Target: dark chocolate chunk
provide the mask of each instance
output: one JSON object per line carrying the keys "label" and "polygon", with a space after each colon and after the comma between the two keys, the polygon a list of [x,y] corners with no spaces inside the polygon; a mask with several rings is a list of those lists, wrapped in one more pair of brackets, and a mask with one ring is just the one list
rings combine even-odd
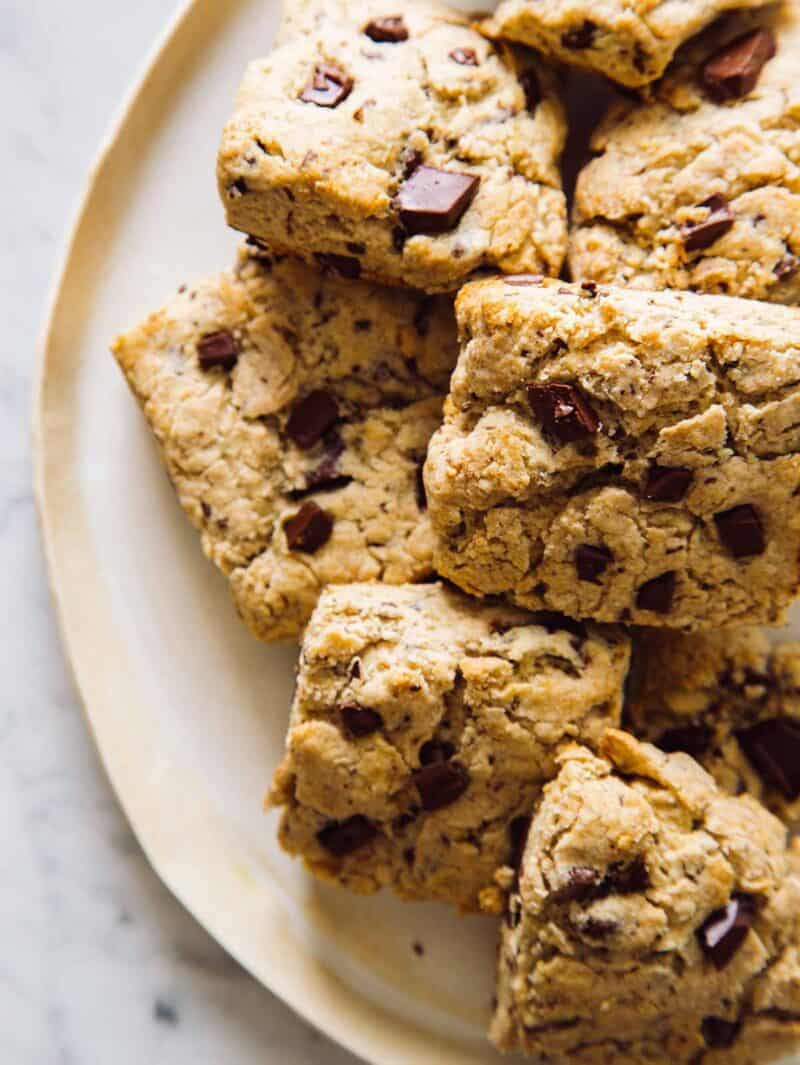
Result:
{"label": "dark chocolate chunk", "polygon": [[526,107],[529,112],[533,113],[541,101],[541,90],[536,70],[530,69],[520,74],[519,81],[525,97]]}
{"label": "dark chocolate chunk", "polygon": [[579,579],[586,582],[599,583],[598,579],[614,559],[613,553],[604,546],[581,544],[576,549],[573,556],[576,569]]}
{"label": "dark chocolate chunk", "polygon": [[479,62],[475,50],[471,48],[457,48],[449,53],[449,58],[461,65],[474,66],[478,66]]}
{"label": "dark chocolate chunk", "polygon": [[597,27],[592,21],[587,19],[582,24],[567,31],[561,36],[561,42],[564,47],[573,50],[583,50],[592,46],[595,38]]}
{"label": "dark chocolate chunk", "polygon": [[650,466],[643,494],[646,500],[657,502],[667,502],[672,503],[681,501],[692,483],[694,475],[692,470],[681,467],[662,467],[654,464]]}
{"label": "dark chocolate chunk", "polygon": [[199,364],[203,371],[218,368],[228,371],[232,370],[238,361],[239,351],[237,343],[233,335],[228,330],[223,330],[204,335],[198,342],[197,347]]}
{"label": "dark chocolate chunk", "polygon": [[714,520],[720,540],[731,554],[737,559],[759,555],[764,553],[766,546],[763,528],[758,511],[751,504],[743,504],[714,515]]}
{"label": "dark chocolate chunk", "polygon": [[742,945],[754,920],[755,914],[755,903],[751,896],[736,893],[724,908],[714,911],[697,931],[697,936],[702,950],[717,969],[721,970],[728,965]]}
{"label": "dark chocolate chunk", "polygon": [[315,253],[315,258],[321,267],[331,270],[343,277],[347,279],[354,280],[358,279],[361,274],[361,263],[357,258],[333,253]]}
{"label": "dark chocolate chunk", "polygon": [[792,254],[786,254],[776,265],[773,272],[778,280],[782,281],[787,280],[794,276],[800,268],[800,258]]}
{"label": "dark chocolate chunk", "polygon": [[339,412],[337,400],[333,395],[323,390],[314,390],[294,405],[286,426],[286,432],[289,437],[298,447],[307,450],[314,446],[336,422]]}
{"label": "dark chocolate chunk", "polygon": [[380,715],[374,710],[360,706],[354,703],[346,705],[340,708],[342,722],[345,732],[352,738],[361,738],[372,734],[382,727],[383,721]]}
{"label": "dark chocolate chunk", "polygon": [[706,61],[702,70],[702,82],[711,97],[718,102],[746,96],[754,89],[764,66],[776,53],[776,40],[769,29],[760,28],[744,34],[721,49]]}
{"label": "dark chocolate chunk", "polygon": [[594,868],[577,866],[569,870],[567,883],[553,894],[559,902],[579,901],[577,902],[587,901],[596,896],[597,890],[601,881],[600,874]]}
{"label": "dark chocolate chunk", "polygon": [[424,479],[424,463],[420,462],[417,467],[415,479],[415,486],[416,500],[419,510],[423,512],[427,510],[427,496]]}
{"label": "dark chocolate chunk", "polygon": [[544,275],[536,274],[520,274],[518,275],[507,275],[503,277],[504,283],[511,286],[520,287],[537,286],[542,284],[545,279]]}
{"label": "dark chocolate chunk", "polygon": [[593,939],[603,939],[615,933],[619,927],[618,923],[612,920],[597,918],[591,916],[579,926],[579,931],[584,935]]}
{"label": "dark chocolate chunk", "polygon": [[415,772],[412,779],[420,795],[423,807],[427,811],[433,811],[451,804],[463,795],[469,785],[469,776],[467,771],[459,762],[453,761],[435,762]]}
{"label": "dark chocolate chunk", "polygon": [[600,427],[600,421],[586,398],[579,388],[572,385],[555,383],[543,385],[528,385],[527,392],[529,402],[544,433],[563,445],[595,435]]}
{"label": "dark chocolate chunk", "polygon": [[676,587],[677,575],[675,571],[668,571],[640,586],[636,596],[636,604],[638,608],[664,614],[668,613],[671,608]]}
{"label": "dark chocolate chunk", "polygon": [[470,174],[443,170],[425,165],[417,167],[408,179],[403,182],[395,199],[401,222],[409,234],[434,234],[448,232],[456,227],[477,193],[481,178]]}
{"label": "dark chocolate chunk", "polygon": [[305,487],[289,491],[288,495],[294,500],[300,500],[314,492],[328,492],[341,489],[352,483],[353,477],[341,473],[338,462],[345,449],[345,445],[338,433],[334,431],[327,434],[325,442],[325,450],[319,465],[307,474]]}
{"label": "dark chocolate chunk", "polygon": [[283,527],[289,549],[306,553],[314,553],[329,541],[333,528],[333,519],[329,513],[325,511],[312,501],[307,501],[294,516],[286,520]]}
{"label": "dark chocolate chunk", "polygon": [[373,840],[378,833],[375,825],[362,815],[357,814],[344,821],[330,823],[317,833],[317,839],[321,846],[336,857],[345,857]]}
{"label": "dark chocolate chunk", "polygon": [[763,721],[747,729],[737,732],[736,737],[745,754],[766,784],[781,791],[787,798],[793,800],[800,797],[800,723],[784,716]]}
{"label": "dark chocolate chunk", "polygon": [[427,766],[447,761],[451,759],[455,753],[455,749],[453,745],[446,741],[430,740],[423,744],[419,752],[419,761],[422,766]]}
{"label": "dark chocolate chunk", "polygon": [[646,891],[650,885],[650,879],[643,857],[639,855],[629,863],[616,863],[610,867],[602,886],[610,893],[623,894],[632,894]]}
{"label": "dark chocolate chunk", "polygon": [[707,1016],[701,1023],[701,1033],[707,1046],[716,1049],[728,1049],[733,1045],[739,1033],[741,1026],[740,1022],[732,1022],[716,1016]]}
{"label": "dark chocolate chunk", "polygon": [[700,206],[708,207],[709,213],[705,220],[687,227],[684,231],[683,240],[684,248],[689,252],[705,249],[712,245],[733,227],[735,219],[726,199],[720,195],[714,195]]}
{"label": "dark chocolate chunk", "polygon": [[363,32],[372,40],[379,43],[399,43],[407,40],[409,35],[407,27],[401,15],[379,17],[371,20],[365,27]]}
{"label": "dark chocolate chunk", "polygon": [[662,750],[668,753],[681,752],[689,754],[696,759],[700,759],[707,753],[713,738],[713,731],[710,727],[701,725],[690,725],[666,730],[656,741],[656,745]]}
{"label": "dark chocolate chunk", "polygon": [[349,96],[354,84],[352,77],[335,65],[329,64],[318,64],[315,68],[314,73],[301,93],[299,98],[303,101],[322,107],[335,108]]}

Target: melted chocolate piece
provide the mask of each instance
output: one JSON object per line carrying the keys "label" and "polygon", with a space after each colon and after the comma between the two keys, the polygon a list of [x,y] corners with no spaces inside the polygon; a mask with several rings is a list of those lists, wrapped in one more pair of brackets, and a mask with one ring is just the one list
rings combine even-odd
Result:
{"label": "melted chocolate piece", "polygon": [[755,917],[755,902],[751,896],[737,893],[733,895],[727,906],[713,912],[698,930],[697,935],[701,948],[706,956],[718,970],[724,969],[742,946]]}
{"label": "melted chocolate piece", "polygon": [[373,41],[379,43],[398,43],[406,41],[410,35],[402,15],[379,17],[371,20],[365,27],[363,32]]}
{"label": "melted chocolate piece", "polygon": [[334,108],[344,101],[351,93],[354,83],[353,78],[333,64],[317,64],[313,74],[299,96],[302,101],[314,104],[321,107]]}
{"label": "melted chocolate piece", "polygon": [[644,498],[649,501],[674,503],[682,500],[692,483],[694,476],[693,471],[682,467],[665,467],[653,465],[649,468],[647,480],[643,494]]}
{"label": "melted chocolate piece", "polygon": [[543,431],[547,436],[561,444],[566,444],[582,440],[595,435],[600,427],[600,421],[585,396],[578,387],[568,384],[555,383],[544,385],[529,385],[527,389],[528,400]]}
{"label": "melted chocolate piece", "polygon": [[639,609],[648,610],[658,613],[667,614],[671,609],[677,582],[677,574],[673,571],[669,571],[639,586],[636,597],[636,604]]}
{"label": "melted chocolate piece", "polygon": [[684,248],[689,252],[708,248],[724,235],[734,226],[735,218],[726,199],[720,195],[714,195],[700,206],[708,207],[709,213],[706,219],[685,229],[683,239]]}
{"label": "melted chocolate piece", "polygon": [[786,717],[777,717],[760,722],[750,728],[736,732],[736,737],[745,754],[767,785],[780,791],[789,800],[800,798],[800,723]]}
{"label": "melted chocolate piece", "polygon": [[721,49],[706,61],[702,69],[702,81],[710,96],[718,102],[739,98],[748,95],[755,87],[765,64],[777,53],[775,38],[769,29],[759,28],[744,34]]}
{"label": "melted chocolate piece", "polygon": [[317,833],[317,839],[321,846],[336,857],[346,857],[373,840],[378,833],[377,827],[362,815],[355,815],[344,821],[330,823]]}
{"label": "melted chocolate piece", "polygon": [[286,426],[286,433],[297,446],[305,450],[312,448],[332,427],[338,418],[339,412],[337,400],[332,394],[323,390],[314,390],[294,405]]}
{"label": "melted chocolate piece", "polygon": [[350,738],[361,738],[372,734],[382,727],[383,721],[380,715],[374,710],[354,704],[349,704],[340,708],[340,713],[344,730]]}
{"label": "melted chocolate piece", "polygon": [[580,580],[593,583],[600,583],[598,579],[614,560],[613,552],[601,545],[580,544],[576,549],[573,557],[577,573]]}
{"label": "melted chocolate piece", "polygon": [[469,785],[469,776],[467,771],[459,762],[453,761],[435,762],[415,772],[412,778],[417,789],[424,809],[431,812],[451,804],[463,795]]}
{"label": "melted chocolate piece", "polygon": [[283,527],[289,550],[313,554],[329,541],[333,528],[333,519],[330,514],[325,511],[312,501],[307,501],[294,516],[286,520]]}
{"label": "melted chocolate piece", "polygon": [[238,345],[232,333],[227,330],[222,330],[205,335],[198,340],[197,348],[199,365],[204,371],[218,368],[228,372],[234,368],[238,360],[239,354]]}
{"label": "melted chocolate piece", "polygon": [[595,38],[597,27],[592,21],[587,19],[581,25],[570,30],[564,33],[561,38],[561,42],[564,47],[573,50],[583,50],[592,46]]}
{"label": "melted chocolate piece", "polygon": [[758,511],[750,504],[743,504],[714,515],[714,520],[720,540],[730,553],[737,559],[764,554],[766,545],[763,528]]}
{"label": "melted chocolate piece", "polygon": [[333,253],[315,253],[315,258],[321,267],[332,271],[347,279],[354,280],[358,279],[361,274],[361,263],[357,258]]}
{"label": "melted chocolate piece", "polygon": [[701,1022],[701,1033],[707,1046],[716,1049],[726,1049],[731,1047],[738,1036],[741,1026],[740,1022],[732,1022],[716,1016],[708,1016]]}

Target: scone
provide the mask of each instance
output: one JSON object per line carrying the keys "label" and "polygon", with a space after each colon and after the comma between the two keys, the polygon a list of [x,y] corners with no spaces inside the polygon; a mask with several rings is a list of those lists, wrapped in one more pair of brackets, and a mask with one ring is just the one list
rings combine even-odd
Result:
{"label": "scone", "polygon": [[618,723],[629,652],[628,638],[618,629],[585,626],[551,615],[536,617],[505,607],[478,604],[439,585],[395,587],[356,585],[325,590],[306,631],[284,762],[275,777],[270,803],[284,807],[279,839],[288,852],[302,857],[316,875],[362,894],[388,887],[407,899],[447,901],[465,911],[501,909],[516,843],[536,795],[554,770],[556,751],[564,740],[596,744],[606,727]]}
{"label": "scone", "polygon": [[685,289],[793,304],[800,302],[800,87],[796,74],[800,60],[800,24],[797,0],[791,0],[781,7],[726,19],[690,46],[646,102],[615,105],[592,139],[593,158],[578,177],[569,261],[574,279],[623,284],[628,287]]}
{"label": "scone", "polygon": [[723,13],[735,8],[761,7],[767,0],[655,0],[635,3],[623,0],[534,0],[502,0],[495,12],[481,24],[488,36],[506,38],[527,44],[565,63],[596,71],[625,86],[638,88],[660,77],[679,46]]}
{"label": "scone", "polygon": [[402,13],[380,0],[333,0],[323,6],[303,4],[284,21],[280,47],[248,70],[221,145],[218,170],[220,191],[231,226],[266,242],[272,249],[327,264],[348,278],[365,277],[433,292],[454,290],[478,268],[559,274],[566,250],[566,211],[558,165],[565,136],[565,115],[554,91],[553,76],[528,51],[487,41],[452,11],[423,1],[402,4]]}
{"label": "scone", "polygon": [[432,574],[432,537],[420,475],[430,434],[440,422],[443,393],[456,356],[455,324],[450,300],[341,280],[295,260],[242,255],[236,269],[179,293],[169,304],[114,344],[114,353],[161,447],[163,459],[182,506],[201,534],[204,550],[230,580],[236,606],[256,636],[267,641],[296,636],[309,618],[321,589],[326,583],[375,580],[397,583],[424,579]]}
{"label": "scone", "polygon": [[572,285],[523,277],[491,280],[465,286],[456,303],[463,345],[441,428],[431,442],[425,474],[430,515],[437,535],[435,562],[440,573],[474,595],[504,595],[529,609],[554,609],[579,618],[688,629],[729,627],[744,622],[779,623],[797,591],[800,544],[800,311],[743,300]]}
{"label": "scone", "polygon": [[710,777],[686,754],[667,755],[620,732],[610,732],[602,744],[603,758],[575,746],[562,755],[560,775],[547,788],[534,814],[522,861],[519,881],[502,934],[496,1014],[491,1034],[499,1047],[542,1055],[552,1065],[750,1065],[772,1061],[800,1045],[800,854],[787,847],[785,827],[750,796],[732,797],[719,791]]}
{"label": "scone", "polygon": [[800,643],[786,642],[772,648],[761,630],[752,628],[688,635],[662,630],[642,630],[636,635],[634,661],[626,697],[626,725],[640,738],[648,739],[665,751],[683,751],[693,756],[730,794],[748,793],[760,799],[787,822],[794,822],[800,814]]}

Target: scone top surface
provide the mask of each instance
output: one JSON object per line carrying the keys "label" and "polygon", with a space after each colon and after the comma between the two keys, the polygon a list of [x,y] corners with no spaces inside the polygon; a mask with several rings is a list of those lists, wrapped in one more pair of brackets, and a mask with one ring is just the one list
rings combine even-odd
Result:
{"label": "scone top surface", "polygon": [[276,777],[271,800],[285,807],[280,837],[287,850],[303,857],[315,873],[358,892],[371,892],[388,886],[406,898],[447,901],[463,909],[499,908],[495,873],[511,862],[518,819],[525,818],[543,783],[553,771],[558,745],[573,738],[592,744],[620,717],[629,641],[619,630],[577,625],[562,618],[533,616],[506,607],[482,605],[437,585],[394,587],[358,585],[328,589],[322,596],[305,635],[285,760]]}
{"label": "scone top surface", "polygon": [[558,609],[574,617],[693,629],[729,626],[745,621],[778,622],[795,593],[798,579],[800,447],[800,311],[741,300],[563,284],[534,277],[489,280],[464,287],[456,301],[463,349],[451,383],[445,423],[432,440],[425,472],[430,512],[438,538],[436,562],[441,573],[474,595],[507,594],[523,607]]}
{"label": "scone top surface", "polygon": [[534,815],[503,934],[494,1040],[505,1049],[520,1047],[554,1062],[602,1063],[717,1062],[716,1052],[731,1049],[723,1059],[738,1063],[771,1060],[796,1044],[800,1035],[799,870],[797,855],[787,848],[785,827],[751,797],[734,798],[718,791],[710,777],[685,754],[666,755],[622,732],[609,732],[602,744],[604,758],[575,747],[562,754],[560,775],[547,787]]}
{"label": "scone top surface", "polygon": [[298,13],[275,52],[250,66],[223,139],[219,161],[219,187],[232,226],[266,241],[272,248],[334,263],[347,276],[369,276],[430,291],[454,289],[479,266],[491,266],[506,272],[531,269],[558,274],[566,246],[565,208],[558,167],[565,129],[562,109],[552,90],[552,77],[531,54],[486,41],[453,12],[429,3],[405,3],[402,15],[374,0],[347,0]]}

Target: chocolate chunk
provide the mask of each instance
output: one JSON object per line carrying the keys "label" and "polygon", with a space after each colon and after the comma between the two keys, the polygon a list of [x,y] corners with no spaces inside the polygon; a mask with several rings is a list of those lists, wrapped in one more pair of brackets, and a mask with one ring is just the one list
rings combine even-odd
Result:
{"label": "chocolate chunk", "polygon": [[339,468],[338,461],[345,449],[345,445],[338,434],[334,431],[327,434],[324,455],[318,466],[307,474],[305,487],[289,491],[288,495],[294,500],[301,500],[313,492],[327,492],[341,489],[352,483],[353,477],[342,474]]}
{"label": "chocolate chunk", "polygon": [[786,254],[776,265],[773,272],[778,280],[782,281],[787,280],[794,276],[800,268],[800,258],[791,254]]}
{"label": "chocolate chunk", "polygon": [[436,234],[451,231],[456,227],[477,193],[481,178],[470,174],[443,170],[421,164],[401,186],[395,201],[402,224],[409,234]]}
{"label": "chocolate chunk", "polygon": [[698,930],[697,935],[702,950],[718,970],[725,969],[742,945],[755,917],[755,903],[751,896],[737,893],[733,895],[727,906],[713,912]]}
{"label": "chocolate chunk", "polygon": [[704,221],[687,227],[684,231],[683,242],[686,251],[691,252],[707,248],[712,245],[733,227],[735,219],[726,199],[720,195],[714,195],[700,205],[709,209],[709,214]]}
{"label": "chocolate chunk", "polygon": [[623,894],[632,894],[646,891],[650,885],[650,879],[643,856],[639,855],[630,862],[626,863],[616,863],[610,867],[603,883],[604,889],[610,893]]}
{"label": "chocolate chunk", "polygon": [[529,402],[544,433],[561,444],[566,444],[584,439],[597,433],[601,423],[585,396],[576,386],[565,384],[548,384],[546,385],[528,385],[527,392]]}
{"label": "chocolate chunk", "polygon": [[375,825],[362,815],[357,814],[342,822],[332,822],[317,833],[317,839],[320,845],[336,857],[345,857],[373,840],[378,833]]}
{"label": "chocolate chunk", "polygon": [[423,744],[419,752],[419,761],[422,766],[427,766],[447,761],[452,758],[455,752],[454,746],[450,743],[446,741],[430,740]]}
{"label": "chocolate chunk", "polygon": [[656,745],[662,750],[668,753],[681,752],[689,754],[696,759],[700,759],[707,753],[713,738],[713,731],[710,727],[701,725],[690,725],[667,730],[656,740]]}
{"label": "chocolate chunk", "polygon": [[541,101],[541,90],[536,70],[530,69],[520,74],[519,81],[525,97],[526,107],[529,112],[533,113]]}
{"label": "chocolate chunk", "polygon": [[558,902],[579,901],[577,902],[587,901],[595,896],[601,880],[598,871],[592,868],[577,866],[569,870],[567,883],[553,894]]}
{"label": "chocolate chunk", "polygon": [[583,293],[589,297],[592,298],[596,297],[598,290],[598,286],[596,282],[592,281],[583,281],[580,286]]}
{"label": "chocolate chunk", "polygon": [[409,35],[406,25],[401,15],[379,17],[371,20],[365,27],[363,32],[372,40],[379,43],[399,43],[407,40]]}
{"label": "chocolate chunk", "polygon": [[607,547],[587,544],[581,544],[576,549],[573,556],[576,569],[579,579],[586,582],[599,583],[598,579],[601,575],[614,560],[613,554]]}
{"label": "chocolate chunk", "polygon": [[593,21],[586,19],[581,25],[570,30],[564,33],[561,38],[561,42],[564,47],[573,50],[583,50],[591,47],[594,41],[597,28]]}
{"label": "chocolate chunk", "polygon": [[335,423],[339,415],[338,403],[334,396],[323,390],[314,390],[294,405],[286,426],[286,432],[289,437],[298,447],[307,450],[314,446]]}
{"label": "chocolate chunk", "polygon": [[321,267],[332,270],[344,278],[354,280],[359,278],[361,274],[361,263],[357,258],[333,253],[315,253],[315,258]]}
{"label": "chocolate chunk", "polygon": [[474,66],[478,66],[479,62],[475,50],[471,48],[457,48],[449,53],[449,58],[461,65]]}
{"label": "chocolate chunk", "polygon": [[711,97],[718,102],[747,96],[755,87],[764,66],[776,53],[776,42],[771,30],[760,28],[744,34],[721,49],[705,62],[702,71],[702,82]]}
{"label": "chocolate chunk", "polygon": [[469,776],[467,771],[458,761],[444,761],[431,764],[415,772],[412,778],[420,796],[425,811],[433,811],[451,804],[463,795],[469,785]]}
{"label": "chocolate chunk", "polygon": [[503,281],[507,285],[518,287],[538,286],[542,284],[545,279],[544,275],[536,274],[520,274],[518,275],[507,275],[503,277]]}
{"label": "chocolate chunk", "polygon": [[716,1049],[728,1049],[733,1045],[739,1033],[741,1026],[740,1022],[732,1022],[716,1016],[707,1016],[701,1023],[701,1033],[707,1046]]}
{"label": "chocolate chunk", "polygon": [[736,737],[744,752],[766,784],[781,791],[787,798],[793,800],[800,797],[800,723],[784,716],[763,721],[747,729],[737,732]]}
{"label": "chocolate chunk", "polygon": [[419,510],[423,512],[427,511],[427,496],[424,479],[424,463],[420,462],[417,467],[415,481],[415,486],[416,500]]}
{"label": "chocolate chunk", "polygon": [[714,520],[720,540],[732,555],[737,559],[759,555],[764,553],[766,546],[763,528],[758,511],[751,504],[743,504],[714,515]]}
{"label": "chocolate chunk", "polygon": [[227,329],[204,335],[198,342],[197,346],[199,366],[204,370],[219,368],[230,372],[238,362],[239,352],[237,343],[233,335]]}
{"label": "chocolate chunk", "polygon": [[304,102],[312,103],[320,107],[335,108],[349,96],[354,84],[352,77],[335,65],[329,64],[318,64],[315,68],[313,75],[301,93],[299,98]]}
{"label": "chocolate chunk", "polygon": [[580,925],[579,930],[583,935],[593,939],[603,939],[615,933],[619,927],[618,923],[612,920],[597,918],[591,916]]}
{"label": "chocolate chunk", "polygon": [[528,816],[520,816],[513,819],[509,827],[509,833],[511,848],[511,855],[510,860],[512,868],[517,871],[520,869],[528,836],[531,823],[531,818]]}
{"label": "chocolate chunk", "polygon": [[643,494],[646,500],[657,502],[667,502],[672,503],[682,501],[694,478],[694,471],[681,467],[663,467],[654,464],[650,466]]}
{"label": "chocolate chunk", "polygon": [[372,734],[382,727],[383,721],[380,715],[376,711],[354,704],[349,704],[340,708],[342,722],[345,732],[352,738],[361,738]]}
{"label": "chocolate chunk", "polygon": [[312,501],[307,501],[294,516],[286,520],[283,527],[289,549],[306,553],[314,553],[328,542],[332,533],[333,525],[333,519],[329,513],[325,511]]}
{"label": "chocolate chunk", "polygon": [[636,604],[638,608],[664,614],[668,613],[671,608],[676,587],[677,575],[675,571],[668,571],[640,586],[636,596]]}

